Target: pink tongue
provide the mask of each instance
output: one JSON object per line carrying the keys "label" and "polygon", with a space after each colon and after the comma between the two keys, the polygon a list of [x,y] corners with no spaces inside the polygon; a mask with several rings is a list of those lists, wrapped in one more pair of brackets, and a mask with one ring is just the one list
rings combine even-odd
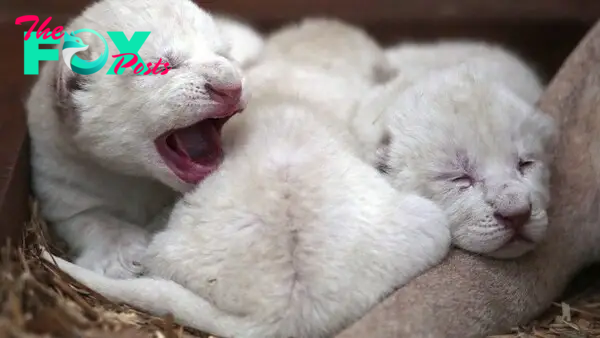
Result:
{"label": "pink tongue", "polygon": [[216,158],[220,156],[221,150],[219,134],[213,123],[209,120],[206,120],[185,128],[177,130],[173,133],[177,146],[175,150],[182,156],[186,157],[197,163],[211,162]]}

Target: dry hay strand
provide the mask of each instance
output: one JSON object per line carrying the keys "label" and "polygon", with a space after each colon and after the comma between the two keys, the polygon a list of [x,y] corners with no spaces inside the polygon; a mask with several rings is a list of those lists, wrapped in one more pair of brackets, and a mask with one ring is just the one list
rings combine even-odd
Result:
{"label": "dry hay strand", "polygon": [[526,326],[513,329],[514,334],[490,336],[489,338],[575,338],[589,338],[600,337],[600,295],[597,290],[595,294],[584,297],[578,297],[570,302],[553,303],[552,308],[539,318]]}
{"label": "dry hay strand", "polygon": [[591,338],[600,337],[600,286],[596,278],[594,286],[581,290],[576,290],[575,295],[566,299],[561,302],[556,302],[540,317],[529,324],[521,327],[514,328],[512,334],[491,336],[487,338]]}
{"label": "dry hay strand", "polygon": [[41,248],[46,248],[51,252],[63,257],[60,248],[48,245],[47,238],[49,238],[45,223],[41,220],[34,203],[32,219],[27,226],[23,242],[16,246],[10,242],[3,248],[0,255],[0,337],[13,338],[45,338],[49,337],[66,338],[165,338],[199,337],[207,338],[212,336],[174,324],[172,316],[157,317],[131,307],[112,302],[73,279],[58,269],[51,263],[40,258]]}

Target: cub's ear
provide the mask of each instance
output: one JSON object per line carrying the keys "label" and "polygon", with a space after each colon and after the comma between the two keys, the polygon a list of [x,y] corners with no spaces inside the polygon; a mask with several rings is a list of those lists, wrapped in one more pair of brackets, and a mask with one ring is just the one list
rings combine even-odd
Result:
{"label": "cub's ear", "polygon": [[87,89],[88,81],[84,75],[78,74],[67,68],[61,60],[54,63],[55,67],[53,83],[54,95],[54,109],[57,114],[60,122],[71,131],[75,131],[78,127],[80,118],[76,103],[74,99],[74,94],[78,91],[83,91]]}
{"label": "cub's ear", "polygon": [[536,105],[535,109],[535,113],[530,115],[529,119],[525,122],[533,126],[529,128],[535,127],[536,133],[541,140],[545,147],[549,150],[554,148],[555,143],[559,141],[559,136],[560,132],[557,121],[551,116],[543,111]]}
{"label": "cub's ear", "polygon": [[390,62],[383,55],[378,63],[374,65],[372,73],[373,75],[373,82],[376,84],[384,84],[390,81],[398,76],[399,72],[396,68],[392,66]]}

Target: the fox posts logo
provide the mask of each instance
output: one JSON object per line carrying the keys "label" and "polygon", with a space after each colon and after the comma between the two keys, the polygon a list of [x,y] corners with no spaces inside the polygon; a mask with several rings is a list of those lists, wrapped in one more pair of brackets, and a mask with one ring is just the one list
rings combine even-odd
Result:
{"label": "the fox posts logo", "polygon": [[[108,58],[108,46],[106,40],[99,34],[95,31],[90,29],[81,29],[68,34],[64,34],[64,43],[62,49],[63,60],[69,69],[79,74],[86,75],[92,74],[100,70],[105,64]],[[93,34],[100,38],[105,47],[103,53],[95,61],[87,61],[83,60],[76,55],[78,52],[87,50],[89,46],[83,43],[81,38],[80,38],[75,35],[81,32],[88,32]]]}
{"label": "the fox posts logo", "polygon": [[[26,15],[16,19],[15,24],[19,25],[24,22],[34,21],[34,23],[24,35],[24,75],[38,75],[40,61],[59,61],[59,49],[40,49],[40,44],[59,44],[63,37],[64,43],[61,52],[63,61],[69,69],[78,74],[87,75],[93,74],[102,69],[108,60],[109,54],[108,42],[102,35],[91,29],[80,29],[70,33],[64,32],[63,26],[58,26],[51,31],[46,27],[52,18],[50,17],[43,22],[38,31],[34,30],[39,21],[39,17],[32,15]],[[113,55],[114,61],[107,74],[109,75],[122,74],[126,68],[131,67],[136,75],[160,74],[165,75],[170,70],[168,62],[163,63],[161,58],[151,70],[152,63],[145,64],[138,53],[151,32],[135,32],[130,40],[120,31],[106,32],[119,52],[119,54]],[[94,60],[84,60],[75,54],[86,50],[90,47],[76,34],[81,33],[91,33],[103,43],[104,49],[100,56]]]}

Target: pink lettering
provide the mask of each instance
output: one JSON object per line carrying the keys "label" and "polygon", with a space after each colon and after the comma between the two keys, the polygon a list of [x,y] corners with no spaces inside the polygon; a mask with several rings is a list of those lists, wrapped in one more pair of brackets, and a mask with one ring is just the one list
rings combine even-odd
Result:
{"label": "pink lettering", "polygon": [[[42,24],[36,34],[38,39],[43,36],[43,39],[47,39],[51,36],[55,39],[60,39],[65,34],[61,32],[65,29],[61,26],[55,28],[50,33],[50,29],[46,27],[49,23],[53,17],[48,17]],[[28,30],[24,37],[24,40],[27,41],[31,35],[39,21],[39,17],[35,15],[27,15],[19,17],[15,20],[15,25],[20,25],[25,22],[34,21],[34,22]]]}
{"label": "pink lettering", "polygon": [[164,75],[165,75],[169,72],[170,68],[169,69],[169,64],[168,62],[166,63],[165,64],[164,70],[159,74]]}
{"label": "pink lettering", "polygon": [[151,69],[150,67],[152,66],[152,62],[149,62],[147,65],[148,69],[144,73],[143,75],[147,75],[151,73]]}
{"label": "pink lettering", "polygon": [[[168,65],[169,67],[169,63],[167,62],[166,61],[163,65],[162,62],[162,58],[160,58],[158,62],[155,64],[153,69],[152,70],[152,74],[156,75],[160,74],[163,75],[167,74],[169,70]],[[151,74],[150,73],[150,69],[144,74],[145,75]],[[151,66],[151,62],[147,65],[150,67]],[[160,68],[158,67],[161,66]]]}
{"label": "pink lettering", "polygon": [[43,36],[43,39],[47,39],[51,37],[52,35],[53,37],[53,31],[51,31],[48,29],[46,29],[46,31]]}
{"label": "pink lettering", "polygon": [[53,39],[59,39],[63,37],[64,33],[62,33],[63,27],[61,26],[59,26],[53,29],[52,34]]}
{"label": "pink lettering", "polygon": [[162,65],[162,58],[160,58],[158,62],[155,64],[153,69],[152,70],[152,74],[157,75],[158,73],[157,71],[159,66]]}
{"label": "pink lettering", "polygon": [[[36,35],[38,39],[43,35],[48,34],[50,30],[49,28],[46,28],[51,19],[51,17],[48,17],[40,26],[39,30],[37,31]],[[48,37],[44,36],[44,39]]]}
{"label": "pink lettering", "polygon": [[142,71],[144,67],[143,63],[139,63],[135,68],[133,72],[137,75],[138,74]]}
{"label": "pink lettering", "polygon": [[19,17],[15,20],[15,25],[20,25],[24,22],[33,21],[35,21],[31,27],[29,29],[26,34],[24,38],[25,41],[28,40],[35,27],[39,21],[39,17],[35,15],[27,15]]}
{"label": "pink lettering", "polygon": [[[124,53],[111,56],[114,58],[121,58],[117,63],[114,70],[117,75],[120,68],[129,68],[135,65],[138,61],[137,56],[133,53]],[[150,62],[147,64],[148,70],[142,74],[147,75],[151,73],[155,74],[160,74],[165,75],[168,71],[168,69],[164,70],[160,73],[157,73],[156,70],[157,66],[161,64],[162,59],[160,59],[158,63],[154,65],[154,69],[151,69],[152,63]],[[142,72],[143,68],[143,63],[140,63],[134,68],[133,73],[137,75]],[[123,65],[124,56],[128,56],[126,55],[132,56],[132,59]],[[167,62],[164,66],[168,66]]]}
{"label": "pink lettering", "polygon": [[[133,53],[122,53],[124,54],[120,54],[114,55],[111,57],[116,58],[120,57],[121,58],[118,62],[114,70],[117,75],[120,68],[128,68],[136,64],[137,62],[137,56]],[[124,58],[125,55],[129,55],[134,57],[128,62],[124,65],[122,65]]]}

